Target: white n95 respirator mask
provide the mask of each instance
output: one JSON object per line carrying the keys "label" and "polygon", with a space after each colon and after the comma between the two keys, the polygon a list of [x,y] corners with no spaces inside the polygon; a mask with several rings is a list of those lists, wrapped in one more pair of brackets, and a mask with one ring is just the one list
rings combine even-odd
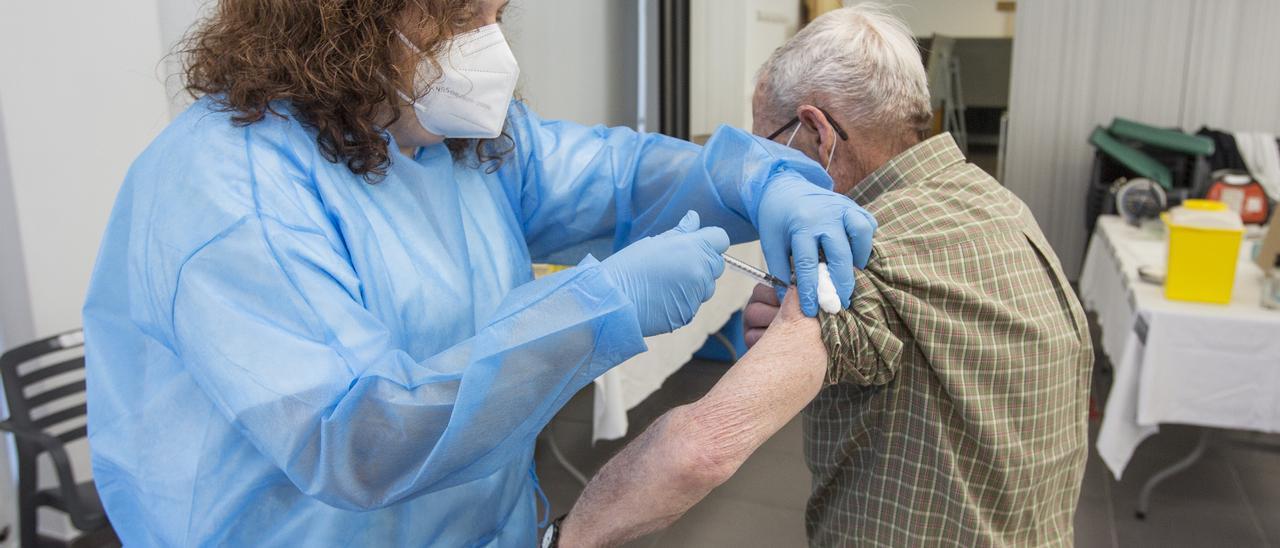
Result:
{"label": "white n95 respirator mask", "polygon": [[[499,26],[494,24],[454,36],[438,60],[439,68],[428,58],[421,59],[415,75],[416,90],[427,89],[420,99],[414,100],[401,92],[401,97],[413,104],[418,121],[428,132],[448,138],[466,139],[470,138],[485,139],[498,137],[501,133],[519,75],[518,64]],[[423,53],[402,33],[396,32],[401,39],[414,53]]]}

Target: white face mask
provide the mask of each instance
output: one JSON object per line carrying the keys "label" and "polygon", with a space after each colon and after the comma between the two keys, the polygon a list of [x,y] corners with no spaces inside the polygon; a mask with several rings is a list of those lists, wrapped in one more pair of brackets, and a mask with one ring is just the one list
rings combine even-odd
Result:
{"label": "white face mask", "polygon": [[[401,97],[413,104],[418,121],[428,132],[448,138],[470,138],[485,139],[498,137],[501,133],[519,74],[518,64],[498,25],[492,24],[453,37],[439,61],[438,70],[429,59],[423,59],[418,66],[415,81],[418,90],[426,88],[426,93],[417,101],[400,92]],[[401,40],[416,53],[422,53],[403,33],[396,32]]]}

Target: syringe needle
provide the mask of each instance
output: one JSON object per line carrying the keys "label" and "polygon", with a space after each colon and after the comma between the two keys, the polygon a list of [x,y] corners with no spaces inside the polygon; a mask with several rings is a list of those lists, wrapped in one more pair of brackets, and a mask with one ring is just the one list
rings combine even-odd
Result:
{"label": "syringe needle", "polygon": [[721,254],[727,266],[731,267],[737,271],[750,277],[761,283],[784,289],[788,286],[785,282],[763,270],[757,268],[741,260],[727,254]]}

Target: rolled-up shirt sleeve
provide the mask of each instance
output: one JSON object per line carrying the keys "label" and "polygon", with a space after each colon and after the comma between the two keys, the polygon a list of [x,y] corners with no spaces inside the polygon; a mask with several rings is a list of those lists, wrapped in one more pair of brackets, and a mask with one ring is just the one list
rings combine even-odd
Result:
{"label": "rolled-up shirt sleeve", "polygon": [[884,385],[894,379],[899,368],[904,344],[892,327],[899,320],[891,307],[886,306],[883,285],[872,271],[857,271],[857,290],[849,308],[834,314],[820,313],[821,335],[828,354],[827,384],[846,383],[863,386]]}

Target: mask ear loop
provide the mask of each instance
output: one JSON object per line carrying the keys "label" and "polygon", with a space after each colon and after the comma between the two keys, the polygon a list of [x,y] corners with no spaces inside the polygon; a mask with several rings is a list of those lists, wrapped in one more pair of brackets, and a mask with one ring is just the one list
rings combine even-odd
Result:
{"label": "mask ear loop", "polygon": [[[834,157],[835,149],[835,144],[833,141],[826,165],[824,169],[829,172]],[[799,130],[803,124],[798,122],[796,127],[792,132],[786,143],[786,146],[790,147]]]}
{"label": "mask ear loop", "polygon": [[833,138],[826,166],[825,165],[825,169],[829,174],[831,165],[833,160],[836,147],[836,143]]}
{"label": "mask ear loop", "polygon": [[798,132],[800,128],[803,124],[798,122],[795,129],[794,129],[786,143],[786,147],[791,147],[792,143]]}
{"label": "mask ear loop", "polygon": [[[416,46],[404,33],[396,28],[395,34],[402,43],[418,56],[423,53],[421,49]],[[396,92],[399,97],[415,108],[420,108],[415,100],[402,90],[396,88]],[[385,81],[388,81],[384,75],[379,74],[378,76]]]}
{"label": "mask ear loop", "polygon": [[395,33],[402,43],[403,43],[409,48],[416,54],[423,54],[422,50],[415,45],[407,36],[397,29]]}

